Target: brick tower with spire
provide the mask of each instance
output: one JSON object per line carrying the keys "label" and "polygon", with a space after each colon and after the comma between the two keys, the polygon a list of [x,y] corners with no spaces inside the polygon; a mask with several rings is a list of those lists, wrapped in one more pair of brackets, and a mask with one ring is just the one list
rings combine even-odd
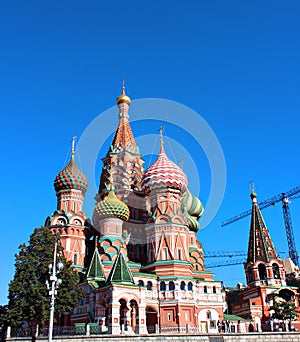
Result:
{"label": "brick tower with spire", "polygon": [[257,203],[257,196],[253,190],[250,196],[252,200],[252,210],[248,248],[248,254],[247,261],[244,265],[246,276],[247,285],[250,287],[261,285],[271,285],[286,286],[283,263],[278,256],[267,227],[265,223]]}
{"label": "brick tower with spire", "polygon": [[[241,317],[248,319],[253,319],[255,331],[269,331],[275,329],[273,326],[271,306],[276,302],[289,301],[295,302],[296,308],[299,304],[297,289],[294,287],[286,286],[285,275],[283,266],[283,262],[278,256],[267,227],[257,203],[257,196],[253,188],[251,193],[252,207],[252,211],[250,225],[247,260],[244,266],[246,277],[247,287],[237,290],[228,293],[228,300],[231,305],[232,313]],[[299,328],[299,322],[296,321],[292,323]]]}

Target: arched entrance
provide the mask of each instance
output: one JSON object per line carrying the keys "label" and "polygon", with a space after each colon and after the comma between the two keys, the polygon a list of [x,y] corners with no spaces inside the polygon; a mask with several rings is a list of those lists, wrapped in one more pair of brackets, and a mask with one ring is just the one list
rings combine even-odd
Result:
{"label": "arched entrance", "polygon": [[128,309],[127,305],[127,301],[124,299],[120,299],[119,302],[120,303],[119,316],[120,327],[121,331],[126,331],[127,329],[128,324],[127,323],[127,313],[129,309]]}
{"label": "arched entrance", "polygon": [[146,324],[148,333],[155,333],[156,331],[156,327],[158,324],[158,314],[156,310],[154,308],[147,306],[146,309]]}

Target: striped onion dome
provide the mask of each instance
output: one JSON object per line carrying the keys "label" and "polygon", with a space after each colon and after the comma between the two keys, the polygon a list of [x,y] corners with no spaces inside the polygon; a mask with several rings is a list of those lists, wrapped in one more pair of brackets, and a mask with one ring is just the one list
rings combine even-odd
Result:
{"label": "striped onion dome", "polygon": [[67,165],[63,168],[63,170],[58,173],[55,179],[54,184],[54,185],[56,192],[58,192],[62,190],[73,190],[71,189],[81,190],[83,194],[85,194],[87,190],[88,186],[88,181],[86,177],[82,171],[79,168],[75,162],[74,158],[74,154],[72,152],[72,155],[71,159]]}
{"label": "striped onion dome", "polygon": [[187,177],[181,168],[171,161],[166,155],[163,148],[163,144],[161,144],[160,152],[158,157],[156,161],[145,171],[142,181],[142,186],[143,190],[148,191],[155,189],[163,188],[167,187],[179,189],[183,194],[186,190],[188,185]]}
{"label": "striped onion dome", "polygon": [[113,189],[111,189],[103,200],[97,203],[94,210],[94,218],[97,220],[109,217],[114,217],[119,218],[125,221],[127,221],[129,217],[130,214],[128,206],[122,201],[117,197]]}
{"label": "striped onion dome", "polygon": [[199,229],[199,225],[198,220],[202,215],[204,211],[204,208],[202,202],[194,195],[187,189],[181,201],[181,208],[182,212],[186,214],[189,224],[189,228],[194,231],[196,231]]}

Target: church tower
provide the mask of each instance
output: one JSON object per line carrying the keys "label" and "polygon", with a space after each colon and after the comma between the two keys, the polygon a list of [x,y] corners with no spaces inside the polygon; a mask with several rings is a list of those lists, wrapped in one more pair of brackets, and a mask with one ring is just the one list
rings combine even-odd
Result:
{"label": "church tower", "polygon": [[86,239],[90,234],[85,224],[86,218],[86,214],[82,212],[83,202],[88,186],[88,182],[86,177],[76,164],[75,159],[75,136],[72,140],[72,148],[70,161],[57,175],[54,182],[54,186],[57,198],[57,208],[52,215],[47,218],[45,225],[49,227],[54,234],[59,234],[61,243],[64,250],[64,254],[67,260],[72,262],[75,268],[79,270],[84,267],[86,252]]}
{"label": "church tower", "polygon": [[124,222],[123,229],[130,238],[127,249],[129,258],[134,261],[141,262],[146,261],[146,239],[143,227],[146,221],[147,215],[145,208],[145,201],[144,194],[141,188],[141,182],[144,172],[144,163],[139,148],[136,144],[129,122],[129,110],[131,99],[125,92],[124,79],[122,85],[122,92],[116,101],[119,111],[119,122],[112,142],[108,152],[102,160],[103,164],[100,180],[100,184],[98,193],[95,198],[98,203],[102,201],[109,192],[108,185],[113,184],[115,195],[128,206],[130,214],[127,222]]}
{"label": "church tower", "polygon": [[162,126],[160,132],[160,152],[158,158],[145,172],[142,182],[142,186],[146,194],[148,202],[148,214],[149,218],[146,227],[146,232],[148,248],[148,266],[144,269],[150,272],[154,272],[159,275],[167,275],[172,276],[176,275],[183,276],[192,276],[192,267],[189,261],[189,230],[186,219],[181,210],[181,200],[187,188],[188,183],[187,178],[184,172],[166,156],[162,136]]}
{"label": "church tower", "polygon": [[286,286],[283,263],[278,256],[267,227],[262,216],[260,209],[257,203],[257,196],[253,190],[250,196],[252,200],[252,210],[248,248],[248,254],[247,261],[244,266],[246,274],[247,285],[250,287],[265,285],[271,286],[269,285]]}

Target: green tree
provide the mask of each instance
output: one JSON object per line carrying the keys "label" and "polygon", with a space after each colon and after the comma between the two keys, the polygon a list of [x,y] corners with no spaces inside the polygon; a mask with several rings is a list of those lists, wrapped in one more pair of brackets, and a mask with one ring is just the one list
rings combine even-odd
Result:
{"label": "green tree", "polygon": [[295,319],[297,317],[298,313],[297,309],[294,303],[292,302],[287,301],[283,301],[279,302],[280,301],[274,301],[274,303],[272,307],[269,308],[275,312],[272,314],[272,318],[285,321],[287,320],[291,321]]}
{"label": "green tree", "polygon": [[[7,322],[12,326],[20,326],[26,321],[32,328],[42,324],[49,319],[49,311],[50,307],[49,298],[49,293],[45,282],[49,279],[49,270],[48,265],[53,263],[53,255],[56,236],[46,227],[41,227],[34,230],[30,237],[29,245],[23,244],[19,246],[19,253],[15,255],[15,273],[14,278],[9,285],[8,308],[6,318]],[[67,262],[62,253],[62,248],[59,243],[57,251],[58,257],[57,261],[61,262],[65,265],[58,276],[63,281],[58,289],[55,301],[55,312],[71,312],[83,296],[83,292],[79,285],[79,278],[77,273],[72,267],[71,262]]]}

